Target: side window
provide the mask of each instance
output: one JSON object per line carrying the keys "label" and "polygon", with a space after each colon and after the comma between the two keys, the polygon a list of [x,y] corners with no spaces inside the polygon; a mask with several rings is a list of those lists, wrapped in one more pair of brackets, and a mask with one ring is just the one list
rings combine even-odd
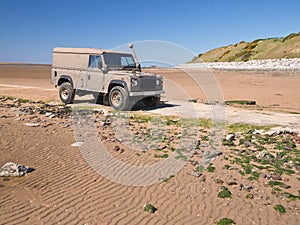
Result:
{"label": "side window", "polygon": [[102,62],[101,57],[102,56],[96,55],[90,55],[89,58],[89,66],[87,67],[92,68],[98,68],[99,61],[100,62]]}

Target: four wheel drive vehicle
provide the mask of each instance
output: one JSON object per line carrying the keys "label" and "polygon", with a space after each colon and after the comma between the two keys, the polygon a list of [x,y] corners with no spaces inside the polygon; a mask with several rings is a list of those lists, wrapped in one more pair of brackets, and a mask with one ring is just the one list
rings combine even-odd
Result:
{"label": "four wheel drive vehicle", "polygon": [[54,48],[53,55],[51,77],[51,83],[59,88],[59,94],[60,98],[65,104],[69,104],[73,103],[75,93],[93,93],[94,97],[103,96],[103,104],[110,104],[116,110],[125,110],[129,109],[138,101],[142,101],[147,106],[154,106],[160,102],[160,96],[164,93],[163,86],[163,78],[159,75],[141,72],[141,67],[137,60],[132,43],[128,46],[132,49],[132,54],[107,50],[88,48]]}

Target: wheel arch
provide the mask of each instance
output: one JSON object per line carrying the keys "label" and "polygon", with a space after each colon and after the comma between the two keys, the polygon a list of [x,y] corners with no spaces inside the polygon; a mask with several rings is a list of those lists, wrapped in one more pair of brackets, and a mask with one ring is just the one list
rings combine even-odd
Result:
{"label": "wheel arch", "polygon": [[58,80],[57,84],[59,87],[62,83],[67,82],[69,82],[70,83],[72,87],[74,87],[73,80],[71,77],[72,76],[66,75],[61,75],[59,79]]}
{"label": "wheel arch", "polygon": [[123,87],[128,93],[129,91],[128,87],[125,81],[121,80],[111,80],[110,84],[108,86],[108,94],[109,94],[112,88],[116,86],[118,86]]}

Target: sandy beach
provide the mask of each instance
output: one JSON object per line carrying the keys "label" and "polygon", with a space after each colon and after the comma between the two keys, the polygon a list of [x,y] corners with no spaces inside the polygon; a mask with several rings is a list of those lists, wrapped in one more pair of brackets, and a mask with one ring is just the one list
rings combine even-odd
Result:
{"label": "sandy beach", "polygon": [[[209,164],[209,169],[201,167],[201,160],[210,150],[210,141],[217,137],[207,119],[201,120],[196,139],[198,143],[180,171],[172,176],[162,177],[154,184],[137,186],[124,184],[113,181],[88,164],[81,148],[70,146],[79,141],[70,109],[54,102],[59,102],[58,91],[50,82],[50,74],[51,66],[47,65],[0,65],[0,96],[12,96],[19,99],[0,97],[0,104],[0,165],[10,162],[16,162],[33,168],[35,170],[22,177],[0,177],[0,224],[215,224],[223,218],[231,218],[237,224],[298,224],[300,217],[300,160],[300,138],[298,133],[286,130],[269,136],[262,133],[254,133],[254,129],[265,129],[265,127],[234,125],[227,127],[222,138],[226,138],[228,133],[234,133],[234,137],[227,142],[223,140],[222,146],[211,153],[218,153]],[[214,74],[221,89],[225,100],[256,100],[256,106],[243,106],[250,110],[277,111],[285,114],[300,113],[300,97],[297,90],[300,80],[300,74],[264,74],[236,72],[215,72]],[[99,105],[99,110],[90,115],[95,125],[97,139],[102,141],[109,155],[124,163],[136,166],[145,166],[163,161],[171,156],[178,147],[181,139],[180,130],[184,125],[173,117],[163,118],[167,125],[167,131],[161,141],[150,151],[136,151],[130,148],[115,135],[114,115],[110,115],[110,107]],[[179,85],[187,92],[191,99],[198,99],[199,104],[208,102],[205,95],[188,75],[177,69],[147,69]],[[131,132],[142,140],[150,132],[149,121],[153,116],[145,112],[134,111],[130,116],[129,124]],[[158,210],[152,214],[143,210],[144,204],[152,204]],[[114,167],[120,176],[125,176],[130,172]],[[218,195],[223,190],[229,191],[231,196],[223,198]],[[273,208],[279,205],[283,206],[287,213],[281,213]],[[26,123],[39,125],[35,127],[25,126]],[[32,100],[22,102],[20,98]],[[109,117],[113,122],[106,122]],[[239,105],[236,110],[241,110]]]}

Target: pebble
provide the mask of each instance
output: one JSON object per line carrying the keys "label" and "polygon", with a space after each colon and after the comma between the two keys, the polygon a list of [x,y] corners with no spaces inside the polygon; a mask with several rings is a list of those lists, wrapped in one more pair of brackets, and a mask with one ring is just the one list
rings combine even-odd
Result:
{"label": "pebble", "polygon": [[255,156],[259,159],[263,159],[268,153],[268,151],[264,150],[260,152]]}
{"label": "pebble", "polygon": [[115,146],[114,149],[114,151],[119,151],[120,149],[120,147],[119,146]]}
{"label": "pebble", "polygon": [[195,166],[199,164],[199,162],[195,160],[194,160],[190,163],[194,166]]}
{"label": "pebble", "polygon": [[225,182],[227,183],[227,184],[231,186],[231,185],[235,185],[239,184],[235,181],[233,180],[229,180]]}
{"label": "pebble", "polygon": [[224,181],[220,179],[216,178],[215,180],[214,178],[215,183],[221,185],[225,182]]}
{"label": "pebble", "polygon": [[276,180],[282,180],[282,179],[281,175],[276,173],[272,173],[271,175],[271,179]]}
{"label": "pebble", "polygon": [[76,142],[70,145],[73,147],[79,147],[85,143],[83,142]]}
{"label": "pebble", "polygon": [[218,156],[222,155],[222,152],[220,151],[215,151],[211,152],[207,151],[203,154],[203,158],[210,159],[214,159]]}
{"label": "pebble", "polygon": [[196,177],[198,178],[203,174],[200,172],[192,171],[191,175]]}
{"label": "pebble", "polygon": [[235,137],[235,134],[231,133],[229,134],[225,137],[226,142],[227,141],[233,141]]}
{"label": "pebble", "polygon": [[251,191],[252,188],[253,190],[253,187],[249,185],[246,185],[240,184],[240,190],[244,190],[243,189],[249,192]]}
{"label": "pebble", "polygon": [[40,125],[37,123],[25,123],[24,125],[28,127],[37,127]]}
{"label": "pebble", "polygon": [[300,171],[300,164],[298,164],[294,165],[294,166],[296,170]]}

